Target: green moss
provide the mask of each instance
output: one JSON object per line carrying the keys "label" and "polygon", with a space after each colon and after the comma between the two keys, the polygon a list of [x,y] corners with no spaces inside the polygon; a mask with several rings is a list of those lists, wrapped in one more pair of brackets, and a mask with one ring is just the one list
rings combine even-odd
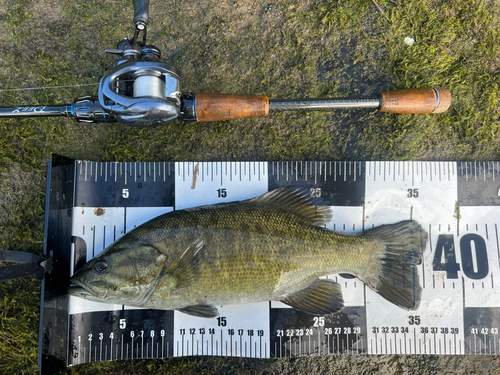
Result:
{"label": "green moss", "polygon": [[3,374],[35,374],[38,370],[37,362],[38,350],[39,300],[40,290],[40,283],[35,281],[21,280],[14,281],[5,281],[0,284],[0,351],[2,354],[0,361],[0,372]]}

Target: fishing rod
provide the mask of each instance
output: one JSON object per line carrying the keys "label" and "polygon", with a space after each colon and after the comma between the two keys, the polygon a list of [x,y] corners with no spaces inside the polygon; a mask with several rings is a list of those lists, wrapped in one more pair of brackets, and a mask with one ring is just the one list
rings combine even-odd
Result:
{"label": "fishing rod", "polygon": [[97,97],[86,96],[76,99],[72,104],[58,105],[11,107],[0,107],[0,118],[25,117],[49,117],[56,116],[71,117],[80,122],[96,123],[107,122],[119,122],[127,125],[140,126],[160,125],[177,119],[202,122],[220,121],[254,117],[263,117],[275,112],[301,110],[320,110],[325,111],[354,108],[378,109],[382,112],[406,114],[444,113],[451,105],[451,94],[446,88],[429,88],[407,89],[385,92],[376,97],[366,98],[308,99],[275,101],[264,95],[247,95],[208,93],[185,93],[180,91],[180,75],[174,67],[162,61],[160,50],[155,46],[146,44],[147,28],[149,21],[149,0],[133,0],[135,31],[131,39],[125,38],[119,42],[116,49],[106,49],[105,52],[117,55],[118,59],[100,82]]}

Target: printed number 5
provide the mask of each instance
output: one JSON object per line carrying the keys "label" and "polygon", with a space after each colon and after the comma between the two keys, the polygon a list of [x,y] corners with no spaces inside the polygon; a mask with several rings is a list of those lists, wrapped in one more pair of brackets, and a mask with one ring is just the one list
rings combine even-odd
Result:
{"label": "printed number 5", "polygon": [[124,198],[128,198],[129,196],[129,190],[130,189],[126,188],[122,190],[122,197]]}
{"label": "printed number 5", "polygon": [[419,195],[418,189],[408,189],[407,192],[408,192],[407,197],[410,198],[417,198]]}

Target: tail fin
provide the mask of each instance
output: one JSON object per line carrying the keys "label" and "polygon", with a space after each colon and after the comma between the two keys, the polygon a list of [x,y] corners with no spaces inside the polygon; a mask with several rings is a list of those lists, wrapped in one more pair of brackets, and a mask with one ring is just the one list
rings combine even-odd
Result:
{"label": "tail fin", "polygon": [[362,280],[372,289],[391,302],[407,310],[416,309],[420,303],[421,293],[421,288],[417,271],[416,265],[421,264],[421,256],[426,246],[428,238],[427,233],[417,221],[409,220],[390,225],[385,225],[363,232],[362,236],[369,241],[377,241],[385,247],[375,258],[379,261],[374,261],[369,267]]}

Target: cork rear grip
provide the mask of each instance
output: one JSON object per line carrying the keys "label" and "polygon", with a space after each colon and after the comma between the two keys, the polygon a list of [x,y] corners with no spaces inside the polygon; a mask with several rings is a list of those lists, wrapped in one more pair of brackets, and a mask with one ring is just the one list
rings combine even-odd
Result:
{"label": "cork rear grip", "polygon": [[269,113],[269,98],[266,96],[237,95],[229,94],[207,93],[198,93],[195,95],[196,111],[196,117],[198,122],[222,121],[242,118],[267,116]]}
{"label": "cork rear grip", "polygon": [[450,91],[444,88],[420,88],[418,89],[405,89],[381,93],[381,106],[380,111],[384,112],[404,114],[415,114],[438,113],[445,112],[449,107],[451,103],[451,95]]}

